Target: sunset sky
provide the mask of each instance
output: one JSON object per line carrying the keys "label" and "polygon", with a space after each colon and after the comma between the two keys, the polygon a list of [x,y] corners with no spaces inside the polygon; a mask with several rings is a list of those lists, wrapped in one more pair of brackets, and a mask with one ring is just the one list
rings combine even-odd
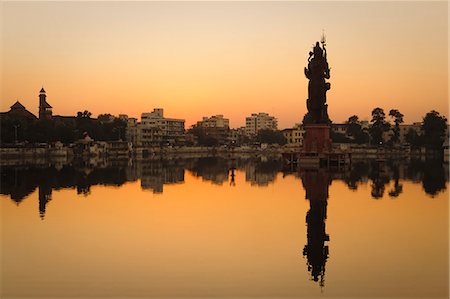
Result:
{"label": "sunset sky", "polygon": [[37,116],[39,90],[43,85],[56,115],[75,115],[77,111],[88,110],[95,116],[101,113],[122,114],[140,118],[140,114],[160,107],[165,109],[165,116],[186,119],[186,128],[204,116],[221,114],[230,119],[231,128],[243,126],[247,115],[257,112],[266,112],[279,118],[279,128],[291,127],[301,121],[306,111],[307,82],[302,70],[307,64],[308,53],[321,36],[324,28],[327,38],[328,61],[331,68],[331,89],[327,95],[330,119],[341,123],[354,114],[369,121],[372,108],[399,109],[405,116],[405,123],[420,121],[425,113],[433,109],[448,117],[448,2],[365,2],[1,2],[1,111],[7,111],[17,99]]}

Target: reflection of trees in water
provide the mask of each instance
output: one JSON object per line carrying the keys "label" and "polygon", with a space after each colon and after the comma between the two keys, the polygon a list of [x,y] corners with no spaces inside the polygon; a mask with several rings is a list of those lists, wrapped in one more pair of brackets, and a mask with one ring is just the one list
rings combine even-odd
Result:
{"label": "reflection of trees in water", "polygon": [[375,162],[370,163],[372,164],[370,168],[369,177],[371,181],[371,196],[376,199],[382,198],[384,194],[385,190],[385,186],[390,183],[390,178],[388,173],[384,166],[381,163]]}
{"label": "reflection of trees in water", "polygon": [[357,162],[352,164],[352,167],[348,174],[344,178],[344,180],[347,184],[350,190],[356,190],[358,189],[358,185],[368,180],[364,177],[369,173],[369,170],[370,166],[366,163],[359,163]]}
{"label": "reflection of trees in water", "polygon": [[10,195],[13,200],[19,203],[38,188],[39,210],[42,219],[45,215],[46,207],[47,203],[51,200],[52,190],[58,190],[64,188],[76,188],[78,194],[89,194],[90,186],[99,184],[106,185],[113,185],[118,186],[124,183],[126,180],[123,169],[109,167],[98,169],[84,169],[86,168],[77,169],[72,166],[65,166],[59,170],[53,167],[39,167],[35,166],[23,167],[11,167],[9,166],[0,168],[1,177],[0,188],[0,194]]}
{"label": "reflection of trees in water", "polygon": [[424,161],[418,160],[412,160],[409,162],[404,162],[396,160],[382,161],[384,162],[370,161],[361,161],[353,162],[351,168],[345,176],[344,180],[349,188],[353,190],[357,190],[360,184],[370,181],[371,189],[371,194],[373,198],[378,199],[383,197],[386,191],[386,188],[392,181],[393,185],[388,191],[389,197],[398,197],[403,191],[402,180],[409,180],[417,183],[421,182],[423,186],[425,193],[433,197],[440,192],[445,190],[448,179],[448,175],[445,166],[442,161],[434,160],[428,160]]}
{"label": "reflection of trees in water", "polygon": [[425,168],[424,175],[422,180],[422,184],[425,191],[425,192],[433,197],[437,195],[440,192],[446,189],[446,185],[447,181],[444,177],[448,174],[447,173],[443,168],[429,169]]}
{"label": "reflection of trees in water", "polygon": [[[235,170],[245,171],[245,178],[251,185],[266,186],[275,181],[277,175],[282,169],[282,162],[276,159],[254,158],[228,158],[210,157],[208,158],[156,160],[133,163],[123,162],[117,162],[100,167],[94,167],[81,163],[77,163],[56,168],[52,166],[5,166],[0,168],[0,194],[9,195],[11,199],[18,204],[39,187],[39,205],[42,217],[45,213],[45,207],[51,199],[52,189],[73,188],[81,195],[89,195],[93,185],[119,186],[128,181],[135,181],[141,178],[141,188],[149,189],[156,193],[162,193],[164,184],[184,183],[184,170],[188,169],[196,176],[220,185],[230,180],[232,184],[236,184],[235,177],[238,175]],[[334,179],[343,179],[351,190],[357,190],[359,185],[369,182],[371,186],[371,193],[374,198],[383,198],[387,187],[392,181],[393,185],[387,192],[390,197],[397,197],[403,192],[402,180],[410,180],[417,183],[421,182],[425,193],[432,197],[445,190],[448,179],[447,165],[439,161],[427,161],[413,160],[407,164],[394,160],[381,163],[370,161],[354,162],[348,171],[340,175],[333,174]],[[294,173],[295,177],[299,175],[298,171]]]}
{"label": "reflection of trees in water", "polygon": [[402,193],[403,189],[403,185],[399,183],[400,177],[400,165],[395,161],[391,161],[388,163],[390,163],[392,171],[392,178],[394,182],[394,185],[392,189],[388,193],[390,197],[397,197]]}

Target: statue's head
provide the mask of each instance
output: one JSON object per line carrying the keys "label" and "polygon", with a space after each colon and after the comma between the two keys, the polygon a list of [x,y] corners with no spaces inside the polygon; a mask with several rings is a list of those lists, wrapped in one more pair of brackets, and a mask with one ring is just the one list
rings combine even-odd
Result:
{"label": "statue's head", "polygon": [[321,47],[320,46],[319,42],[316,42],[316,44],[313,50],[314,54],[314,57],[323,57],[323,51]]}

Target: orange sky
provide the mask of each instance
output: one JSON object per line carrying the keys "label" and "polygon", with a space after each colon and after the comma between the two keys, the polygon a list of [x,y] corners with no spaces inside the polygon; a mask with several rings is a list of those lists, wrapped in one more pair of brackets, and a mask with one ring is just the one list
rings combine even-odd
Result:
{"label": "orange sky", "polygon": [[433,109],[448,117],[448,57],[447,2],[139,2],[1,2],[1,35],[1,111],[6,111],[17,99],[36,115],[39,89],[44,86],[55,114],[72,115],[81,110],[90,110],[95,117],[98,113],[125,114],[135,117],[156,107],[164,107],[166,117],[186,118],[186,128],[204,116],[223,114],[230,119],[231,128],[244,125],[246,116],[255,112],[267,112],[279,118],[279,128],[290,127],[301,120],[306,111],[307,81],[303,74],[310,49],[326,29],[328,58],[331,69],[331,89],[328,94],[329,113],[333,122],[342,122],[354,114],[370,121],[370,111],[378,106],[388,110],[396,107],[404,114],[406,122],[420,121],[425,113]]}

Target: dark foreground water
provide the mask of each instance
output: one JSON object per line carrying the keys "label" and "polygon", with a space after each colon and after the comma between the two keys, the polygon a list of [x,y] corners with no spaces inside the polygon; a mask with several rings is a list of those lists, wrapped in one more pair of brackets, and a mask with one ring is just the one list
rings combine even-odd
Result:
{"label": "dark foreground water", "polygon": [[284,169],[279,162],[263,159],[234,159],[205,158],[137,163],[126,162],[90,167],[84,164],[9,167],[2,167],[0,191],[1,227],[1,298],[25,297],[58,298],[64,297],[95,298],[101,297],[226,298],[263,297],[267,298],[376,297],[413,297],[417,298],[448,297],[448,167],[439,162],[427,161],[389,161],[382,163],[368,161],[356,163],[348,170],[300,170]]}

